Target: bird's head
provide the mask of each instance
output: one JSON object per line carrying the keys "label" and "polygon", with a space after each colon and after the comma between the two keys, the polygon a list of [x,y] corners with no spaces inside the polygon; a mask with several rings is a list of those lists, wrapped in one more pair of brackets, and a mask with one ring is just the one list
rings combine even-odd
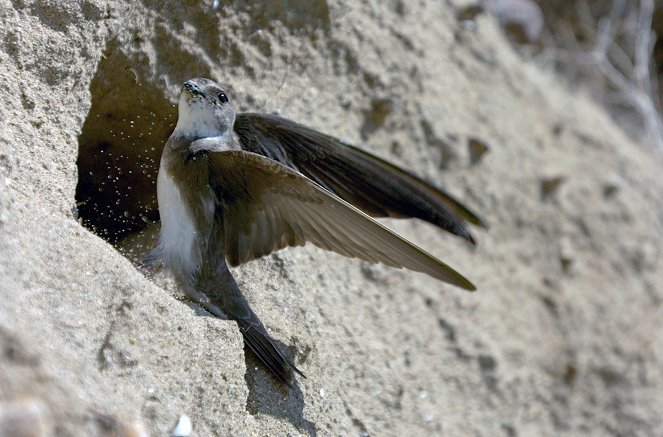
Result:
{"label": "bird's head", "polygon": [[178,120],[175,130],[181,133],[198,138],[216,137],[224,134],[232,130],[235,119],[235,110],[226,91],[213,81],[205,78],[193,78],[184,83],[180,96],[178,110]]}

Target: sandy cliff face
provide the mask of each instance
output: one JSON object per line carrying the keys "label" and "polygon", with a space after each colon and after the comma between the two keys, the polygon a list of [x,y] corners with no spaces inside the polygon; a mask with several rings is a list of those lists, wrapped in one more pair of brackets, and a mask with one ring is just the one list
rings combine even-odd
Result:
{"label": "sandy cliff face", "polygon": [[[59,435],[130,435],[142,426],[153,435],[166,435],[182,413],[192,417],[195,435],[371,434],[526,435],[580,434],[659,435],[663,398],[663,341],[661,337],[663,185],[660,162],[624,136],[603,112],[580,95],[570,95],[551,77],[514,56],[491,18],[480,15],[472,26],[459,24],[451,7],[441,2],[422,5],[397,1],[360,6],[359,2],[294,1],[252,6],[227,1],[215,9],[211,2],[0,1],[0,47],[0,385],[0,422],[14,409],[32,425]],[[174,98],[183,80],[202,75],[227,84],[240,109],[278,113],[355,143],[410,169],[457,194],[491,223],[490,232],[479,232],[477,249],[422,223],[391,221],[387,224],[468,275],[480,288],[472,295],[417,274],[365,264],[307,247],[283,251],[235,270],[256,311],[306,375],[292,391],[279,386],[244,350],[236,324],[205,316],[198,308],[179,300],[167,277],[146,278],[112,245],[79,224],[83,222],[112,243],[128,237],[156,219],[154,177],[160,150],[175,120]],[[489,144],[490,151],[474,163],[467,148],[471,139]]]}

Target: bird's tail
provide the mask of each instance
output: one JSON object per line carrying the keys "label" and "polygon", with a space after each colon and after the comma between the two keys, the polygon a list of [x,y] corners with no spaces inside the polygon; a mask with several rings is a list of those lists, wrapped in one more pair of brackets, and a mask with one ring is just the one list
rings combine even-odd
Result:
{"label": "bird's tail", "polygon": [[[249,304],[241,293],[234,279],[230,273],[225,263],[221,263],[215,267],[213,274],[201,274],[194,282],[192,295],[196,296],[198,301],[216,316],[220,317],[224,316],[237,322],[242,333],[244,342],[266,367],[280,380],[291,387],[293,372],[306,377],[281,351]],[[205,296],[201,300],[201,293]]]}
{"label": "bird's tail", "polygon": [[294,372],[304,377],[303,373],[286,357],[283,355],[258,318],[249,308],[252,317],[250,319],[242,318],[235,319],[229,315],[230,318],[236,320],[243,335],[244,341],[249,348],[259,359],[276,377],[287,385],[291,386],[292,374]]}

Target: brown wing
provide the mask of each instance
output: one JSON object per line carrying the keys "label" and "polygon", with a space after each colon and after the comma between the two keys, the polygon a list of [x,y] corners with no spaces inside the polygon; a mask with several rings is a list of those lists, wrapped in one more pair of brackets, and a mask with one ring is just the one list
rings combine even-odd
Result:
{"label": "brown wing", "polygon": [[465,220],[478,226],[487,227],[486,223],[468,208],[448,193],[402,169],[372,154],[289,120],[273,115],[250,113],[238,114],[234,129],[239,136],[243,149],[266,156],[297,170],[373,217],[410,217],[423,219],[474,243],[473,237],[465,226]]}
{"label": "brown wing", "polygon": [[425,273],[433,277],[469,290],[475,290],[474,285],[452,268],[391,231],[362,212],[302,175],[272,160],[253,153],[241,151],[209,152],[210,166],[210,183],[220,201],[224,232],[224,244],[226,256],[230,265],[237,265],[270,253],[283,247],[300,245],[310,242],[321,248],[349,257],[355,257],[368,261]]}

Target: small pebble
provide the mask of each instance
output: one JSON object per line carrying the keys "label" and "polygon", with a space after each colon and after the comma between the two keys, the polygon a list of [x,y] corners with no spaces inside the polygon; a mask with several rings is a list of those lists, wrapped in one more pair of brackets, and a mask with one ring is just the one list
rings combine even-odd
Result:
{"label": "small pebble", "polygon": [[567,274],[571,269],[574,262],[574,251],[571,243],[568,238],[562,238],[560,242],[559,255],[560,264],[563,271]]}
{"label": "small pebble", "polygon": [[46,436],[50,434],[47,429],[46,421],[47,411],[47,407],[42,401],[35,399],[29,398],[0,403],[0,436],[31,437],[37,437]]}
{"label": "small pebble", "polygon": [[561,185],[567,179],[563,176],[552,176],[540,179],[540,187],[541,199],[544,201],[550,200],[555,198],[558,192]]}
{"label": "small pebble", "polygon": [[624,187],[625,183],[621,177],[617,175],[613,175],[610,179],[603,184],[603,194],[605,198],[610,198],[614,196],[619,191]]}
{"label": "small pebble", "polygon": [[471,164],[476,164],[480,162],[482,158],[491,148],[489,144],[481,140],[474,138],[468,138],[468,147],[470,155],[470,160]]}
{"label": "small pebble", "polygon": [[187,437],[191,434],[192,430],[192,423],[190,418],[186,415],[181,415],[177,424],[175,428],[170,435],[173,437]]}

